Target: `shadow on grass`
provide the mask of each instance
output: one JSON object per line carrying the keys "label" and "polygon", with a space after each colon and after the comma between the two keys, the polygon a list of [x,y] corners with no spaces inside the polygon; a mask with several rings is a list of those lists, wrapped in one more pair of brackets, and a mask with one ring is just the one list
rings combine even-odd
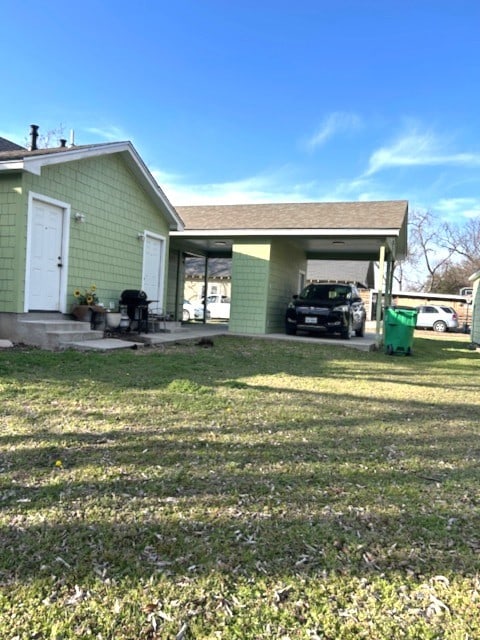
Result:
{"label": "shadow on grass", "polygon": [[[63,573],[74,583],[99,577],[146,579],[153,575],[203,575],[213,571],[251,576],[333,572],[348,575],[411,573],[416,575],[475,574],[480,546],[477,488],[479,455],[476,396],[469,402],[450,401],[456,389],[455,371],[472,371],[468,364],[479,355],[459,349],[457,341],[420,341],[414,358],[392,358],[381,353],[348,352],[334,347],[289,345],[227,339],[219,340],[220,349],[200,351],[190,344],[144,355],[21,352],[0,359],[6,401],[0,412],[1,420],[19,419],[28,433],[8,432],[1,435],[0,504],[2,511],[0,580],[3,584]],[[405,398],[364,397],[344,385],[346,381],[378,382],[439,388],[432,375],[442,376],[441,386],[451,393],[442,403]],[[329,380],[333,388],[318,390],[272,386],[245,379],[278,374]],[[215,398],[214,388],[231,392],[232,406],[241,406],[241,425],[225,408],[225,398]],[[288,393],[288,414],[283,417],[273,410]],[[79,404],[60,401],[71,396],[79,399]],[[263,396],[260,414],[254,399]],[[464,391],[470,388],[464,379],[458,384]],[[82,417],[92,431],[82,429]],[[185,422],[176,413],[185,411]]]}
{"label": "shadow on grass", "polygon": [[[478,568],[478,520],[465,508],[454,513],[440,505],[436,512],[422,513],[406,509],[400,514],[379,513],[359,506],[327,504],[316,510],[307,502],[304,516],[273,507],[270,512],[264,503],[250,503],[247,497],[240,497],[237,503],[227,508],[223,500],[219,506],[215,495],[209,498],[209,516],[189,518],[190,507],[181,498],[176,505],[173,498],[148,505],[137,499],[127,514],[120,509],[108,519],[100,518],[91,522],[85,521],[81,505],[64,514],[64,519],[56,523],[25,524],[20,515],[1,531],[2,545],[0,580],[4,585],[15,580],[30,581],[42,575],[67,575],[72,584],[101,577],[117,580],[127,576],[144,581],[156,574],[179,575],[207,574],[216,571],[251,576],[259,575],[282,576],[290,574],[335,572],[345,575],[391,574],[442,575],[475,575]],[[216,507],[219,515],[210,515]],[[272,494],[272,505],[278,501]]]}
{"label": "shadow on grass", "polygon": [[[98,577],[147,579],[154,574],[195,575],[217,571],[251,576],[335,572],[346,575],[390,574],[441,575],[457,574],[475,575],[480,547],[477,490],[478,475],[476,454],[476,434],[428,438],[421,434],[408,440],[392,434],[362,435],[353,426],[336,439],[328,431],[318,441],[282,440],[248,444],[211,442],[206,429],[181,429],[166,442],[154,434],[109,434],[111,442],[85,445],[63,453],[64,469],[44,469],[33,448],[19,461],[4,459],[15,482],[0,489],[4,525],[1,529],[0,581],[32,580],[41,575],[66,574],[73,583]],[[141,435],[143,450],[128,440]],[[447,463],[452,457],[465,462],[454,468]],[[77,465],[88,467],[79,478]]]}

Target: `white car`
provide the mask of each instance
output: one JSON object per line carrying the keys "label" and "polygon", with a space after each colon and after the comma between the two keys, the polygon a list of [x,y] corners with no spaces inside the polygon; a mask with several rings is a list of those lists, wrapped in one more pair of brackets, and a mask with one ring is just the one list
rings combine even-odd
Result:
{"label": "white car", "polygon": [[194,319],[195,315],[195,306],[189,301],[185,299],[183,302],[182,320],[183,322],[187,322]]}
{"label": "white car", "polygon": [[457,329],[459,325],[458,320],[458,316],[453,308],[441,305],[425,305],[417,307],[418,315],[417,314],[416,328],[429,328],[435,331],[440,332]]}
{"label": "white car", "polygon": [[[215,319],[228,320],[230,317],[230,298],[226,296],[217,294],[213,294],[208,296],[207,297],[207,319]],[[203,299],[202,304],[195,309],[195,319],[200,320],[204,318],[204,312]]]}

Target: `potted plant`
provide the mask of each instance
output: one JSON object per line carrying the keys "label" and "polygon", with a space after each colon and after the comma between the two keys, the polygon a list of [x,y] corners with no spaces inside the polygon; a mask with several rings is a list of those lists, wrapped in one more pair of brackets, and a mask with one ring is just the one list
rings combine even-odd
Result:
{"label": "potted plant", "polygon": [[75,289],[73,293],[75,301],[71,311],[72,315],[78,320],[90,322],[91,320],[93,308],[98,304],[98,298],[96,285],[92,284],[89,289],[79,290],[81,289]]}

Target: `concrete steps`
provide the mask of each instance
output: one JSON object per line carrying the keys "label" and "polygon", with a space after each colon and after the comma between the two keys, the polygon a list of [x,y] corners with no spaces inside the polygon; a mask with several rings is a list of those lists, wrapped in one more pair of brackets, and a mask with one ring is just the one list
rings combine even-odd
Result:
{"label": "concrete steps", "polygon": [[103,338],[103,331],[95,331],[91,329],[89,322],[79,322],[67,316],[59,314],[29,314],[24,317],[20,318],[17,326],[20,339],[23,343],[49,350],[56,350],[68,348],[70,343],[76,341],[85,341]]}
{"label": "concrete steps", "polygon": [[[72,348],[78,350],[103,350],[139,348],[150,342],[147,336],[153,335],[151,333],[138,335],[134,333],[125,335],[117,334],[113,331],[106,338],[103,329],[97,330],[91,329],[90,323],[76,320],[69,316],[56,313],[29,313],[17,319],[16,334],[15,341],[52,351]],[[154,323],[149,329],[153,333],[159,332],[163,334],[181,331],[181,323],[161,320]]]}
{"label": "concrete steps", "polygon": [[71,348],[79,350],[105,350],[125,348],[139,348],[145,345],[156,343],[155,337],[159,338],[171,336],[179,336],[185,333],[189,334],[189,327],[184,325],[180,322],[154,318],[149,321],[149,332],[138,335],[134,332],[127,334],[118,333],[111,331],[108,335],[104,335],[103,326],[97,330],[92,330],[89,322],[82,322],[62,313],[34,312],[19,314],[13,319],[10,334],[13,342],[33,346],[52,351]]}

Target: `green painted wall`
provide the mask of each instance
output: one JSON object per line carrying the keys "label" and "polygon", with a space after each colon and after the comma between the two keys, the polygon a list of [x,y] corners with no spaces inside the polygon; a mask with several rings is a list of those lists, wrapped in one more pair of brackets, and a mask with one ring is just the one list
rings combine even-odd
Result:
{"label": "green painted wall", "polygon": [[232,298],[229,328],[232,332],[240,332],[262,334],[284,331],[284,320],[286,307],[293,294],[298,292],[299,271],[306,271],[306,261],[304,253],[291,244],[288,240],[274,240],[252,242],[242,241],[234,243],[232,254]]}
{"label": "green painted wall", "polygon": [[26,234],[26,206],[24,206],[25,199],[22,194],[22,183],[20,174],[2,174],[0,178],[0,311],[16,312],[22,310],[18,300],[23,287],[23,270],[25,262]]}
{"label": "green painted wall", "polygon": [[261,241],[255,242],[249,241],[236,241],[232,249],[232,298],[229,326],[229,330],[233,332],[241,332],[257,334],[264,334],[266,330],[266,317],[270,252],[270,241]]}
{"label": "green painted wall", "polygon": [[293,294],[298,293],[299,271],[306,272],[307,262],[303,252],[286,240],[273,239],[272,244],[270,262],[267,304],[266,333],[283,332],[285,327],[285,310]]}
{"label": "green painted wall", "polygon": [[[166,241],[164,267],[166,274],[168,269],[169,235],[168,224],[130,171],[120,154],[116,154],[43,167],[41,176],[25,173],[5,181],[6,176],[0,176],[0,229],[8,227],[9,235],[2,239],[0,259],[7,263],[7,274],[0,276],[7,285],[0,299],[0,311],[23,312],[23,291],[28,192],[31,191],[71,205],[72,218],[70,224],[68,287],[67,307],[74,302],[73,291],[77,288],[88,288],[93,283],[97,285],[99,299],[107,305],[111,301],[116,304],[122,289],[141,288],[143,260],[143,244],[137,236],[146,229],[164,237]],[[81,224],[72,220],[75,212],[85,213],[85,223]],[[14,187],[19,202],[11,194]],[[12,245],[13,231],[16,245],[14,251]],[[12,274],[11,259],[15,260]]]}

